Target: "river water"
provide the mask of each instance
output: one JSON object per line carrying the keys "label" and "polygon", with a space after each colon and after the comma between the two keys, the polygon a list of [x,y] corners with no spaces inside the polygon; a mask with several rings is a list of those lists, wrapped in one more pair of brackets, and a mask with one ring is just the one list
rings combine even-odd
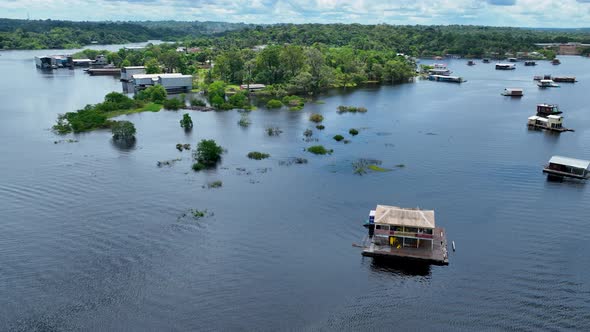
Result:
{"label": "river water", "polygon": [[[61,137],[49,131],[58,114],[101,101],[106,92],[123,90],[119,81],[109,76],[89,77],[80,70],[60,69],[49,73],[36,70],[32,57],[48,51],[12,51],[1,53],[0,114],[0,330],[98,330],[392,330],[397,329],[454,330],[505,329],[531,330],[590,329],[589,184],[578,181],[549,182],[540,170],[553,154],[590,159],[590,119],[587,100],[590,89],[590,59],[564,56],[559,67],[542,61],[536,68],[519,65],[516,71],[496,71],[490,63],[468,67],[463,59],[446,61],[454,72],[469,81],[461,85],[424,81],[401,85],[330,91],[298,112],[260,109],[250,112],[250,127],[238,127],[239,112],[190,112],[196,127],[187,134],[178,125],[183,112],[166,111],[121,116],[137,125],[137,142],[131,146],[114,145],[108,130]],[[437,224],[446,228],[449,242],[456,242],[457,251],[450,253],[450,266],[421,266],[385,263],[362,257],[356,244],[366,235],[362,224],[377,203],[436,210]],[[212,138],[227,150],[218,169],[196,173],[191,170],[190,152],[178,152],[174,145]],[[565,125],[576,130],[558,135],[526,129],[525,123],[539,102],[558,103],[565,114]],[[538,90],[531,76],[542,74],[576,75],[580,82],[556,89]],[[361,176],[353,174],[351,163],[359,158],[379,159],[390,172],[374,172]],[[302,149],[319,143],[335,150],[331,156],[314,156]],[[337,105],[366,106],[367,114],[336,114]],[[505,87],[523,87],[526,95],[519,100],[500,96]],[[312,112],[324,114],[325,131],[317,131],[307,119]],[[270,153],[272,158],[260,161],[249,160],[245,154],[255,150]],[[209,216],[195,221],[189,209],[207,210]],[[311,127],[318,142],[305,142],[302,132]],[[279,137],[267,137],[265,128],[272,126],[284,131]],[[308,164],[280,164],[292,157],[306,157]],[[182,159],[169,167],[156,167],[157,160]],[[330,138],[337,133],[348,137],[350,144],[337,143]],[[206,188],[207,182],[222,180],[222,188]],[[359,128],[360,135],[350,138],[348,129]]]}

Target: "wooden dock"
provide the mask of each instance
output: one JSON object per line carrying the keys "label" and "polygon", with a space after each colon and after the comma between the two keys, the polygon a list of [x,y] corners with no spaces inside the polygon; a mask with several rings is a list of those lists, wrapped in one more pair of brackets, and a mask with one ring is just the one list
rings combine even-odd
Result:
{"label": "wooden dock", "polygon": [[446,235],[444,228],[436,227],[433,233],[433,248],[428,247],[426,248],[396,248],[387,244],[383,245],[379,245],[374,243],[371,238],[367,237],[363,242],[363,248],[362,255],[369,257],[379,257],[414,260],[437,265],[449,265]]}

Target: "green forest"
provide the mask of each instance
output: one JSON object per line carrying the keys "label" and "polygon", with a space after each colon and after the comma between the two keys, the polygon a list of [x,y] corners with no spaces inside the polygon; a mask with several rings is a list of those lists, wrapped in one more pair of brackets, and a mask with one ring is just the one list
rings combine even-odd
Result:
{"label": "green forest", "polygon": [[520,28],[452,25],[444,26],[434,26],[335,24],[290,24],[258,25],[239,23],[207,22],[148,21],[140,22],[81,22],[50,20],[30,20],[0,19],[0,49],[45,49],[78,48],[92,43],[111,44],[152,40],[182,41],[189,46],[214,46],[224,49],[232,47],[240,49],[263,44],[288,44],[306,45],[321,44],[335,46],[349,46],[354,49],[369,50],[392,50],[416,56],[440,55],[449,53],[467,56],[481,56],[487,52],[530,51],[535,49],[534,43],[549,42],[577,42],[590,43],[590,31],[570,29],[548,30]]}

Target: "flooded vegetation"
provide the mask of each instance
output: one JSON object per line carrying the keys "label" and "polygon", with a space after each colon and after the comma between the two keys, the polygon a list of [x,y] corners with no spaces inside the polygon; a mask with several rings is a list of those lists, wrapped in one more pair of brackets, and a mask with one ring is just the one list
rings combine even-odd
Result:
{"label": "flooded vegetation", "polygon": [[[391,329],[389,322],[404,317],[401,328],[420,323],[426,329],[558,329],[587,330],[587,282],[582,276],[590,272],[583,258],[572,262],[567,244],[576,244],[576,253],[590,250],[582,231],[590,218],[586,206],[590,196],[588,185],[574,181],[551,182],[542,177],[541,168],[550,156],[558,153],[588,159],[586,142],[590,126],[585,107],[590,79],[587,58],[563,57],[560,67],[544,62],[510,72],[496,71],[481,64],[469,67],[464,60],[444,60],[470,81],[460,86],[423,81],[408,84],[329,89],[320,95],[322,103],[306,100],[301,111],[266,108],[267,97],[282,101],[283,97],[251,96],[251,104],[258,108],[250,112],[189,110],[149,112],[107,111],[106,121],[130,121],[136,129],[134,143],[113,141],[111,127],[56,134],[51,129],[58,115],[105,102],[105,95],[122,89],[119,81],[110,77],[89,77],[80,70],[37,71],[31,58],[41,52],[2,52],[0,69],[19,81],[0,90],[7,111],[0,112],[3,162],[0,166],[3,219],[0,225],[0,284],[8,285],[2,289],[0,324],[8,330],[84,330],[99,326],[107,330],[160,329],[199,330],[205,325],[214,330],[242,329],[246,320],[253,330],[272,330],[284,325],[297,330]],[[457,244],[450,267],[415,266],[364,259],[352,244],[362,241],[367,210],[378,203],[437,209],[437,217]],[[540,101],[559,104],[577,132],[561,136],[526,130],[524,122]],[[531,77],[545,72],[557,75],[576,74],[578,82],[550,91],[537,89]],[[528,91],[523,99],[504,99],[496,93],[516,80]],[[367,113],[337,113],[340,104],[367,108]],[[184,131],[179,122],[186,112],[192,118],[194,130]],[[38,97],[29,98],[16,86],[26,82]],[[189,91],[185,100],[208,100],[208,95]],[[264,160],[248,159],[249,151],[272,155]],[[309,120],[311,113],[323,116],[320,124]],[[229,303],[239,311],[224,312]],[[557,227],[559,232],[536,232]],[[207,149],[198,149],[205,139]]]}

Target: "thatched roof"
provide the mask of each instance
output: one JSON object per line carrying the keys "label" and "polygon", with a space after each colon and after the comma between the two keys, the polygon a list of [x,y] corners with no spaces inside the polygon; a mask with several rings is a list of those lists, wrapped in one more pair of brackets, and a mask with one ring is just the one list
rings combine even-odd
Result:
{"label": "thatched roof", "polygon": [[435,226],[434,210],[422,210],[410,208],[403,208],[394,206],[378,205],[376,209],[374,224],[385,224],[390,225],[412,227],[433,229]]}

